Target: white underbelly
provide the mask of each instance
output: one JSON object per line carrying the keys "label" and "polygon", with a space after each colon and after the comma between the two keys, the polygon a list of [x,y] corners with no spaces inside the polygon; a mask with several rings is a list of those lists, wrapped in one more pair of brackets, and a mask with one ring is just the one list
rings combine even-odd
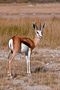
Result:
{"label": "white underbelly", "polygon": [[28,51],[29,47],[26,45],[22,43],[21,46],[21,52],[25,52]]}

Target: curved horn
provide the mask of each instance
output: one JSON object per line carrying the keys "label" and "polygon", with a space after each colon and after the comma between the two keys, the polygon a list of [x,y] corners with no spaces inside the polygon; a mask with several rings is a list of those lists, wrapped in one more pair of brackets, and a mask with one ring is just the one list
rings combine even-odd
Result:
{"label": "curved horn", "polygon": [[39,29],[41,30],[41,22],[40,25]]}
{"label": "curved horn", "polygon": [[43,25],[43,29],[45,26],[45,22]]}

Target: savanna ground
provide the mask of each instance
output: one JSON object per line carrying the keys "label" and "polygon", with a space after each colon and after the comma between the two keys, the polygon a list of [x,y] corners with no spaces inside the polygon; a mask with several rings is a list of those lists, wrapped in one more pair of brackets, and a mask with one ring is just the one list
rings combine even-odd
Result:
{"label": "savanna ground", "polygon": [[[53,4],[50,3],[50,4],[17,4],[13,3],[15,4],[1,4],[0,7],[0,90],[60,90],[60,4],[57,3]],[[32,27],[32,23],[34,22],[38,23],[36,24],[43,23],[41,24],[45,23],[45,28],[44,32],[43,37],[40,41],[39,46],[35,47],[37,48],[33,50],[31,57],[31,75],[27,75],[26,70],[26,64],[24,55],[23,54],[20,61],[20,58],[18,54],[15,58],[15,59],[12,64],[12,73],[14,76],[14,78],[12,79],[8,78],[7,74],[8,66],[8,61],[7,56],[8,58],[8,44],[7,46],[8,40],[12,37],[10,36],[17,35],[23,35],[28,37],[32,39],[34,38],[34,32]]]}

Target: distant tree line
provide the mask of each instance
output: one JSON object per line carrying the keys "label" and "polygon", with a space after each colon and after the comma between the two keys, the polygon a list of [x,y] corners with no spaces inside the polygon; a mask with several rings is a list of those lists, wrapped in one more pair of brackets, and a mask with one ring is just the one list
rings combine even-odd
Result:
{"label": "distant tree line", "polygon": [[36,3],[43,3],[56,2],[60,2],[60,0],[0,0],[0,3],[15,3],[13,2],[18,3],[29,3],[27,2]]}

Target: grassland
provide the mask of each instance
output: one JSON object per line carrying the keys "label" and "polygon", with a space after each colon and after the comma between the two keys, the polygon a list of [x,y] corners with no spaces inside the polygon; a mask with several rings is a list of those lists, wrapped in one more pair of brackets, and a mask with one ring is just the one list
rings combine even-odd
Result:
{"label": "grassland", "polygon": [[[32,71],[31,75],[28,75],[26,72],[26,63],[24,55],[23,54],[21,59],[22,59],[21,61],[19,57],[19,60],[16,56],[15,60],[13,60],[12,67],[12,73],[14,77],[15,78],[11,79],[7,76],[8,66],[8,59],[7,61],[8,54],[8,50],[7,52],[3,50],[4,51],[0,50],[0,90],[60,90],[60,62],[59,64],[60,60],[60,50],[45,49],[41,49],[37,48],[33,51],[31,58],[31,73]],[[5,56],[6,54],[6,58]],[[1,58],[2,56],[2,60]]]}
{"label": "grassland", "polygon": [[41,41],[40,42],[40,47],[50,47],[55,48],[60,46],[60,19],[58,18],[53,17],[53,18],[46,20],[48,19],[43,20],[37,17],[33,18],[20,18],[19,20],[17,19],[13,20],[15,19],[11,20],[13,19],[0,19],[0,45],[7,45],[8,41],[12,36],[17,35],[26,36],[33,39],[34,37],[34,32],[32,27],[32,23],[34,22],[38,23],[36,24],[43,23],[41,24],[45,23],[45,28],[43,37]]}
{"label": "grassland", "polygon": [[44,34],[39,46],[42,47],[50,47],[55,48],[60,46],[60,4],[56,3],[51,4],[51,3],[49,4],[39,4],[41,5],[37,4],[1,4],[0,7],[0,47],[4,45],[7,45],[9,39],[14,35],[22,35],[26,36],[30,38],[34,38],[34,32],[32,27],[32,23],[34,22],[38,23],[36,24],[43,23],[41,24],[45,23],[45,29]]}
{"label": "grassland", "polygon": [[[57,15],[58,14],[60,15],[60,5],[58,4],[52,4],[46,5],[48,4],[40,5],[34,5],[16,4],[11,4],[7,5],[1,4],[0,7],[0,90],[60,90],[60,49],[59,51],[60,47],[60,16],[58,18]],[[27,75],[26,72],[26,63],[25,58],[23,53],[22,57],[20,62],[20,58],[16,57],[12,64],[12,72],[13,76],[16,76],[12,79],[11,79],[7,76],[8,66],[8,58],[7,60],[8,54],[8,50],[6,50],[8,46],[8,41],[12,36],[17,35],[24,36],[28,37],[32,39],[34,38],[34,31],[32,27],[32,23],[35,22],[38,24],[42,23],[41,24],[45,23],[45,28],[43,36],[44,37],[40,40],[39,47],[38,47],[34,50],[33,51],[31,58],[31,75]],[[23,15],[29,14],[29,16],[25,17],[19,16],[22,12]],[[42,18],[41,19],[40,14],[44,14]],[[14,18],[15,15],[20,17]],[[48,17],[47,17],[48,15],[47,14],[51,15]],[[55,49],[50,49],[50,48],[54,48]],[[39,12],[39,16],[37,15]],[[47,15],[46,17],[45,19],[45,15]],[[3,16],[6,15],[6,17]],[[12,16],[13,18],[10,17]],[[43,48],[40,48],[41,47]],[[56,49],[57,48],[59,49]]]}

